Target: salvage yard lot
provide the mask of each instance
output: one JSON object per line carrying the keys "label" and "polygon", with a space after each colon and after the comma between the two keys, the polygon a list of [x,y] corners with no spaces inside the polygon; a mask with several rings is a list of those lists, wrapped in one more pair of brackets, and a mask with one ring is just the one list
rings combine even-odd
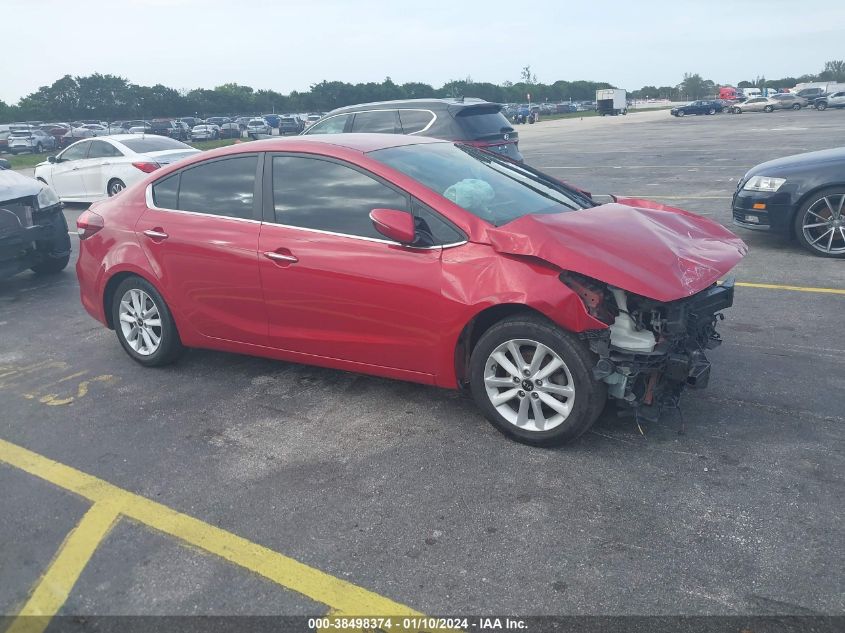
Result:
{"label": "salvage yard lot", "polygon": [[[844,262],[814,258],[783,238],[737,230],[752,250],[735,272],[740,283],[832,289],[833,293],[742,285],[720,329],[726,343],[714,352],[711,386],[682,399],[683,425],[675,412],[642,427],[607,412],[581,440],[558,450],[543,450],[512,443],[493,430],[469,400],[454,392],[324,369],[196,350],[174,366],[150,371],[130,361],[111,333],[83,313],[72,268],[49,280],[26,273],[0,283],[0,439],[0,480],[4,508],[0,520],[0,613],[17,613],[66,537],[96,499],[44,474],[58,467],[31,455],[32,468],[21,470],[22,447],[117,487],[125,518],[99,540],[60,612],[79,614],[322,614],[345,606],[334,599],[363,588],[395,604],[429,614],[841,614],[845,608],[843,502],[845,495],[845,345],[841,325],[845,288]],[[519,127],[521,149],[528,163],[598,195],[612,193],[646,197],[701,213],[729,226],[731,195],[741,174],[760,161],[845,144],[845,112],[801,112],[675,119],[665,112],[643,112],[615,118],[566,119]],[[312,583],[296,573],[269,578],[267,570],[219,555],[213,543],[241,537],[245,553],[260,544],[264,558],[295,569],[295,560],[317,570]],[[185,533],[135,508],[145,503],[133,494],[156,502],[156,516],[187,515]],[[70,225],[81,209],[67,209]]]}

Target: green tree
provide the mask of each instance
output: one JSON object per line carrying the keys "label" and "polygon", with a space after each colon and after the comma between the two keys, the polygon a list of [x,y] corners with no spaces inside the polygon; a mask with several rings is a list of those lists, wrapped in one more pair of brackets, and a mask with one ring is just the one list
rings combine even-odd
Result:
{"label": "green tree", "polygon": [[826,62],[823,70],[818,79],[838,82],[845,82],[845,60],[832,60]]}
{"label": "green tree", "polygon": [[526,65],[521,71],[520,76],[521,83],[528,85],[533,85],[537,83],[537,79],[536,74],[532,74],[530,65]]}
{"label": "green tree", "polygon": [[700,99],[715,92],[715,85],[712,81],[703,79],[698,73],[685,73],[684,78],[679,87],[682,97],[693,100]]}

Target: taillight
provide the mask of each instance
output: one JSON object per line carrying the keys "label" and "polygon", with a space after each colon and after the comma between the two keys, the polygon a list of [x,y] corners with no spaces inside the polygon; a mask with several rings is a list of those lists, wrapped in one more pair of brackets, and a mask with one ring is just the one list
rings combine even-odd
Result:
{"label": "taillight", "polygon": [[153,162],[133,162],[132,165],[138,169],[145,173],[150,173],[154,171],[160,167],[159,163]]}
{"label": "taillight", "polygon": [[77,233],[81,241],[90,237],[99,231],[104,227],[104,220],[101,216],[89,210],[86,210],[78,217],[76,222],[77,226]]}

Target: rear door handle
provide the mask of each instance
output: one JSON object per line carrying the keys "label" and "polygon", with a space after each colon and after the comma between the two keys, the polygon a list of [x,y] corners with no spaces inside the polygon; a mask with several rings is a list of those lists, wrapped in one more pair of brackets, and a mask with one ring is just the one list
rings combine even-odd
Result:
{"label": "rear door handle", "polygon": [[277,262],[290,263],[294,263],[298,262],[298,258],[291,254],[285,254],[272,251],[262,253],[265,257],[269,259]]}
{"label": "rear door handle", "polygon": [[143,231],[143,234],[152,239],[158,241],[160,241],[168,238],[168,234],[162,230],[157,228],[158,229],[150,229]]}

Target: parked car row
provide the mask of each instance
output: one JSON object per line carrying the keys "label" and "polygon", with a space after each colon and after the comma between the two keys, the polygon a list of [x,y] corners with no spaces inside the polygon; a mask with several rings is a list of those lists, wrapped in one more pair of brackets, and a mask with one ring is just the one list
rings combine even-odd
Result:
{"label": "parked car row", "polygon": [[283,135],[300,133],[321,119],[322,114],[308,114],[248,116],[238,117],[210,117],[204,120],[197,117],[165,118],[149,120],[132,120],[107,122],[83,121],[46,123],[38,122],[4,125],[0,125],[0,152],[20,153],[26,151],[35,153],[64,148],[81,139],[120,134],[151,134],[164,136],[183,141],[213,140],[240,137],[246,135],[271,135],[276,130]]}
{"label": "parked car row", "polygon": [[821,111],[830,108],[845,107],[845,91],[816,97],[811,100],[798,93],[782,93],[767,97],[763,96],[756,96],[736,101],[728,101],[719,99],[699,100],[675,107],[670,110],[671,116],[682,117],[689,115],[714,115],[720,112],[734,114],[741,114],[747,112],[765,112],[770,113],[776,110],[799,110],[811,107]]}

